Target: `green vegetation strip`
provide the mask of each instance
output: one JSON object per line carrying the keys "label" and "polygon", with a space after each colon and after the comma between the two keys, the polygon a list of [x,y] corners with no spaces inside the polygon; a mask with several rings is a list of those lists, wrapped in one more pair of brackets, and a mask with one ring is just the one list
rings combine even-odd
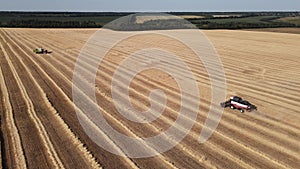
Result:
{"label": "green vegetation strip", "polygon": [[[189,12],[173,12],[172,15],[185,16],[187,20],[194,24],[199,28],[204,29],[237,29],[260,28],[282,28],[289,27],[293,28],[300,27],[300,12]],[[0,12],[0,27],[46,28],[100,28],[110,22],[123,16],[129,15],[133,13],[122,13],[100,12]],[[161,20],[149,22],[147,26],[151,28],[151,24],[162,24],[166,21]],[[178,26],[174,25],[175,30]]]}

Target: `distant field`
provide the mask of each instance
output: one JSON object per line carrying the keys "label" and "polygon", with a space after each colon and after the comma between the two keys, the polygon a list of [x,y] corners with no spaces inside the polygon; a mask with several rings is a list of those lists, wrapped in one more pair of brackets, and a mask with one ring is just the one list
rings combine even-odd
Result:
{"label": "distant field", "polygon": [[234,15],[213,15],[213,17],[223,18],[234,17],[240,17],[243,15],[236,15],[232,14]]}
{"label": "distant field", "polygon": [[186,19],[190,19],[197,18],[198,19],[205,18],[205,16],[191,15],[179,15],[179,17]]}
{"label": "distant field", "polygon": [[297,17],[290,17],[280,18],[279,21],[287,22],[292,23],[296,25],[300,26],[300,17],[299,16]]}
{"label": "distant field", "polygon": [[169,20],[170,18],[177,19],[177,17],[169,16],[138,16],[134,17],[136,18],[136,23],[138,24],[142,24],[149,21],[156,20]]}

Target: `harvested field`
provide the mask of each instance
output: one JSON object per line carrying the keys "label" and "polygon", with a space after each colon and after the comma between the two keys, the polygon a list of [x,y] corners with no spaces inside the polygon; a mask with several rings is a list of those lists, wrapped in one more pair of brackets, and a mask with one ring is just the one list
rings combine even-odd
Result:
{"label": "harvested field", "polygon": [[167,15],[165,16],[161,16],[157,15],[159,16],[136,16],[136,23],[138,24],[142,24],[149,21],[158,20],[167,20],[174,19],[178,19],[178,17],[176,16]]}
{"label": "harvested field", "polygon": [[[142,111],[146,110],[150,106],[148,98],[150,90],[158,88],[164,90],[168,98],[167,107],[161,118],[148,124],[137,124],[126,119],[118,113],[112,102],[110,90],[112,76],[117,65],[123,55],[144,47],[154,46],[161,42],[177,51],[179,55],[184,55],[189,66],[195,69],[201,97],[201,110],[198,114],[197,121],[188,135],[183,141],[172,149],[156,157],[136,159],[117,156],[101,148],[88,137],[78,121],[72,98],[72,81],[74,65],[81,49],[88,39],[96,31],[92,29],[0,29],[0,92],[1,134],[1,157],[3,168],[144,168],[295,168],[300,168],[300,125],[300,64],[299,53],[300,35],[262,32],[218,30],[204,31],[216,48],[222,61],[227,79],[227,96],[236,95],[241,96],[257,106],[259,111],[242,113],[227,108],[217,129],[209,140],[203,144],[199,144],[197,139],[205,121],[210,104],[210,82],[202,63],[195,61],[191,53],[184,53],[176,42],[159,39],[155,36],[149,36],[146,41],[142,38],[137,37],[128,43],[120,46],[109,52],[98,71],[96,82],[96,95],[99,107],[107,121],[118,131],[132,137],[147,137],[156,135],[171,126],[178,114],[180,97],[178,93],[178,88],[172,78],[161,72],[146,71],[136,76],[130,87],[130,95],[133,106]],[[46,55],[36,55],[31,50],[38,47],[42,47],[54,52]],[[88,73],[92,71],[89,65],[96,59],[92,57],[87,59],[83,68]],[[102,136],[117,148],[120,143],[112,141],[108,136]],[[139,22],[145,22],[148,18],[144,18]],[[125,75],[129,70],[123,70]],[[119,151],[126,154],[121,148]]]}
{"label": "harvested field", "polygon": [[251,31],[255,31],[264,32],[268,32],[283,33],[287,33],[296,34],[300,34],[300,28],[264,28],[260,29],[246,29],[244,30]]}

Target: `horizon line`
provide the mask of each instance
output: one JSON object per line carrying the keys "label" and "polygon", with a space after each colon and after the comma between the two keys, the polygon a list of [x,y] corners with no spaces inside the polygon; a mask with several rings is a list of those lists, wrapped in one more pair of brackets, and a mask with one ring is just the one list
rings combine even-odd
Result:
{"label": "horizon line", "polygon": [[0,10],[0,12],[72,12],[91,13],[129,13],[199,13],[218,12],[300,12],[300,9],[299,11],[297,10],[230,10],[226,11],[216,10],[198,11],[81,11],[65,10],[67,11],[59,10]]}

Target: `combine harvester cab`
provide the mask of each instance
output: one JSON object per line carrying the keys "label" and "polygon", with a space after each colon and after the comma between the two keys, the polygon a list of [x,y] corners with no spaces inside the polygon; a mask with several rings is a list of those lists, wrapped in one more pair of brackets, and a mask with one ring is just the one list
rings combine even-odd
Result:
{"label": "combine harvester cab", "polygon": [[47,54],[52,52],[49,52],[49,51],[42,48],[37,48],[33,50],[34,53],[39,54]]}
{"label": "combine harvester cab", "polygon": [[234,97],[230,97],[229,101],[223,102],[219,105],[224,108],[229,107],[232,109],[238,109],[242,114],[246,109],[249,112],[256,110],[257,110],[257,107],[254,105],[245,100],[244,101],[241,97],[235,96]]}

